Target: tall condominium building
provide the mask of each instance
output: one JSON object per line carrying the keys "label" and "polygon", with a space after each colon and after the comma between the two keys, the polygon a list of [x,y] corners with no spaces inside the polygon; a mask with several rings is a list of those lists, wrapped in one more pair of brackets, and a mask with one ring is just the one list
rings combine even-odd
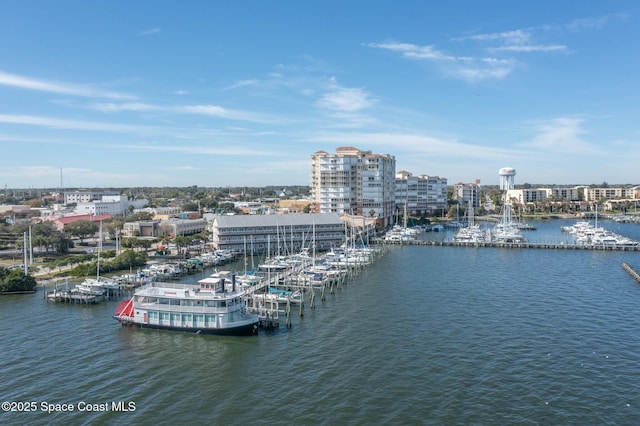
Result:
{"label": "tall condominium building", "polygon": [[312,198],[315,204],[316,211],[320,213],[332,213],[364,216],[377,218],[378,224],[385,227],[391,224],[395,209],[395,157],[388,154],[375,154],[370,151],[364,151],[351,147],[336,148],[336,154],[330,154],[324,151],[319,151],[311,156],[311,186]]}
{"label": "tall condominium building", "polygon": [[427,215],[439,215],[446,211],[447,207],[447,179],[443,177],[423,175],[415,176],[406,171],[401,171],[396,174],[396,209],[403,209],[406,207],[408,213],[416,215],[424,214]]}
{"label": "tall condominium building", "polygon": [[479,208],[481,200],[480,199],[480,185],[478,181],[475,183],[458,183],[454,185],[454,197],[458,202],[462,206],[467,206],[471,205],[475,208]]}

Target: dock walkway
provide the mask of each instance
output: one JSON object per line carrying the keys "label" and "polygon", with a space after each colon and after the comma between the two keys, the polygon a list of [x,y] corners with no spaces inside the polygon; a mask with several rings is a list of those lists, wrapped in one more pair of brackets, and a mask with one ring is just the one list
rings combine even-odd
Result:
{"label": "dock walkway", "polygon": [[639,284],[640,282],[640,274],[639,274],[630,266],[626,263],[623,262],[622,265],[623,269],[629,273]]}
{"label": "dock walkway", "polygon": [[521,242],[517,243],[497,242],[480,242],[476,243],[468,242],[442,241],[417,240],[409,241],[393,241],[375,240],[375,244],[409,245],[418,246],[466,247],[478,248],[482,247],[505,248],[530,249],[543,249],[566,250],[593,250],[616,251],[640,251],[640,246],[595,245],[565,244],[567,243],[541,243]]}

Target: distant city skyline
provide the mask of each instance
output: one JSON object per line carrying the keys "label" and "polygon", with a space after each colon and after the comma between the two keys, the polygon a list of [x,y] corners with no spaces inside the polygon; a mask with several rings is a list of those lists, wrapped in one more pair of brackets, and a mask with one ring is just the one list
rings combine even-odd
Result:
{"label": "distant city skyline", "polygon": [[449,183],[480,181],[482,185],[498,185],[500,167],[516,168],[515,183],[541,185],[639,184],[640,138],[637,41],[640,37],[640,4],[632,0],[573,3],[542,0],[537,2],[459,1],[440,3],[400,0],[393,2],[261,2],[221,2],[115,1],[101,3],[65,0],[5,3],[0,20],[0,98],[0,143],[2,147],[1,188],[57,188],[62,174],[64,188],[183,187],[249,187],[310,185],[312,154],[345,146],[396,156],[396,170],[445,177]]}

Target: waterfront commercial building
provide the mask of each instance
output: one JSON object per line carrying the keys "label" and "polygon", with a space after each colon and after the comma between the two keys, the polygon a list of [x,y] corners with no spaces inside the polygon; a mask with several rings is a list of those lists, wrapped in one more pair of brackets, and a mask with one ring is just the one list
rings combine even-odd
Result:
{"label": "waterfront commercial building", "polygon": [[330,154],[324,151],[319,151],[311,156],[311,194],[314,205],[315,211],[319,213],[332,213],[340,215],[352,215],[374,217],[379,225],[385,227],[392,223],[395,210],[396,199],[395,192],[395,171],[396,161],[394,156],[387,154],[376,154],[369,151],[364,151],[351,147],[342,147],[337,149],[335,154]]}
{"label": "waterfront commercial building", "polygon": [[196,234],[207,231],[208,223],[206,219],[178,219],[172,218],[167,220],[162,220],[160,223],[160,229],[161,235],[173,238],[179,236],[184,236]]}
{"label": "waterfront commercial building", "polygon": [[272,255],[298,253],[304,248],[325,251],[340,245],[345,242],[345,224],[336,213],[313,213],[309,214],[261,215],[222,215],[214,217],[212,225],[212,241],[215,248],[231,250],[238,252],[268,253]]}
{"label": "waterfront commercial building", "polygon": [[208,226],[206,219],[181,219],[172,218],[165,220],[152,220],[129,222],[124,223],[123,228],[123,235],[126,237],[165,237],[174,238],[178,236],[186,236],[200,233],[206,231]]}

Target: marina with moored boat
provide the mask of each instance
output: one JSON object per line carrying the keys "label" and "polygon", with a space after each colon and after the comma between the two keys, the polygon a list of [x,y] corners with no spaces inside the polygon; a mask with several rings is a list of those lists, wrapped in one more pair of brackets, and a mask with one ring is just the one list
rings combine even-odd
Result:
{"label": "marina with moored boat", "polygon": [[[637,244],[604,244],[599,245],[570,242],[532,242],[525,240],[491,240],[491,230],[480,230],[487,238],[467,241],[463,239],[437,236],[418,238],[407,241],[391,241],[381,238],[371,240],[372,246],[358,247],[353,244],[341,246],[317,255],[308,250],[290,255],[278,255],[261,261],[257,270],[246,270],[248,259],[244,259],[245,271],[213,270],[207,274],[204,266],[175,276],[171,275],[172,281],[163,280],[147,272],[142,272],[144,279],[129,285],[119,284],[116,278],[99,277],[105,283],[89,278],[74,287],[67,283],[58,286],[46,296],[48,301],[89,304],[98,303],[111,297],[120,297],[122,293],[134,294],[119,306],[114,317],[124,325],[133,325],[138,327],[184,331],[201,334],[254,334],[247,331],[253,327],[257,330],[271,330],[280,326],[281,321],[290,328],[294,314],[304,316],[304,309],[314,309],[318,300],[326,300],[327,294],[332,294],[386,251],[386,246],[397,244],[432,246],[514,248],[580,250],[640,250]],[[143,270],[166,270],[180,263],[170,259],[166,264],[158,263],[156,267]],[[473,223],[473,227],[458,228],[456,237],[467,229],[481,229]],[[196,281],[188,276],[194,272],[205,274]],[[240,325],[233,325],[232,318],[241,318]],[[232,257],[240,264],[237,254]],[[104,286],[108,281],[113,287]],[[130,312],[142,312],[137,315]]]}
{"label": "marina with moored boat", "polygon": [[[296,305],[302,317],[306,298],[312,310],[317,296],[324,300],[326,292],[332,293],[350,277],[369,264],[381,253],[382,249],[344,248],[330,252],[331,256],[310,257],[307,252],[290,256],[278,256],[277,261],[280,266],[276,271],[268,268],[266,272],[240,275],[230,271],[217,271],[193,284],[162,282],[150,282],[135,290],[133,297],[118,304],[114,318],[123,324],[146,328],[186,331],[201,334],[226,334],[239,335],[256,334],[258,328],[271,329],[279,326],[280,317],[284,314],[286,326],[291,326],[292,305]],[[255,278],[247,280],[248,275]]]}

